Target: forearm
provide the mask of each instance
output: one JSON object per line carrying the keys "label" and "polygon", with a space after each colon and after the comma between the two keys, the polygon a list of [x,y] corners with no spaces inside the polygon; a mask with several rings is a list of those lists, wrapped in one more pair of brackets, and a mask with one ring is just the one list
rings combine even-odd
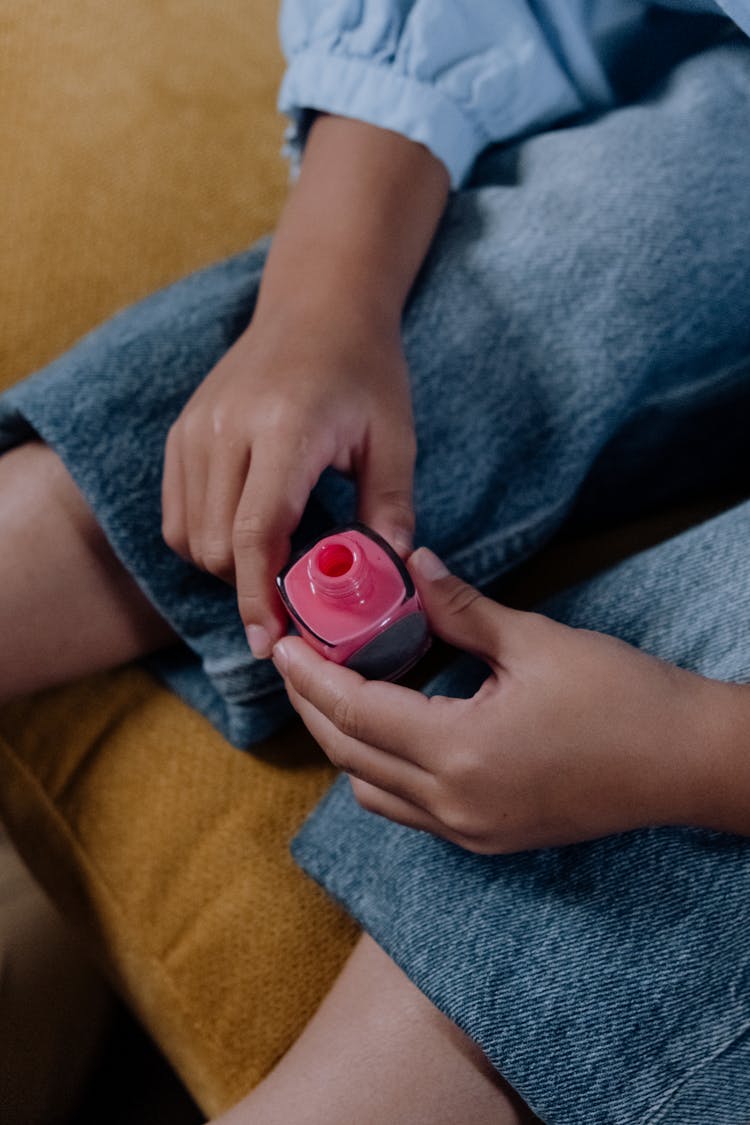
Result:
{"label": "forearm", "polygon": [[395,133],[346,118],[323,115],[315,120],[309,135],[299,180],[286,203],[267,261],[256,310],[256,318],[269,319],[277,309],[293,307],[299,314],[309,308],[314,316],[322,307],[380,320],[386,329],[398,324],[405,300],[432,240],[447,199],[449,184],[446,168],[427,149]]}

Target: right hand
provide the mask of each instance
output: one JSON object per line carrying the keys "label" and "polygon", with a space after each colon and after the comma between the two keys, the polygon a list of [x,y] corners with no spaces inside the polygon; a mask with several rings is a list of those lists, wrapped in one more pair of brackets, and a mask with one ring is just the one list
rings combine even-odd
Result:
{"label": "right hand", "polygon": [[488,666],[489,674],[472,698],[431,697],[398,684],[367,680],[351,669],[326,660],[299,638],[286,638],[274,647],[274,661],[283,675],[291,702],[332,763],[350,775],[355,797],[365,809],[411,827],[427,831],[478,854],[498,854],[570,844],[647,826],[680,825],[715,827],[731,822],[730,831],[750,829],[747,740],[750,699],[748,685],[713,681],[663,661],[612,636],[563,624],[546,617],[501,606],[451,574],[432,553],[421,547],[407,562],[433,633],[451,645],[474,654]]}
{"label": "right hand", "polygon": [[358,518],[382,534],[403,557],[409,553],[413,528],[412,484],[416,448],[407,371],[398,328],[376,325],[362,314],[330,313],[330,303],[325,314],[309,308],[254,322],[206,377],[171,428],[167,439],[162,494],[164,539],[182,558],[237,586],[239,611],[255,656],[264,658],[286,628],[286,616],[275,588],[275,576],[288,558],[290,539],[321,471],[330,466],[355,478],[358,489]]}

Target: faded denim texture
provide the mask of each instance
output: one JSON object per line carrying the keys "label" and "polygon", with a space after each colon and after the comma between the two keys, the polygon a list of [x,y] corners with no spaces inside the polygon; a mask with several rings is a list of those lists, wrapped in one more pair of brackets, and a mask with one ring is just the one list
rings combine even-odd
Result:
{"label": "faded denim texture", "polygon": [[[454,195],[406,310],[404,326],[420,448],[416,480],[417,534],[468,580],[485,585],[541,547],[565,521],[611,521],[747,474],[747,421],[750,409],[750,48],[740,38],[695,55],[677,66],[667,82],[617,110],[485,154],[466,190]],[[296,841],[296,855],[365,925],[433,1000],[483,1045],[491,1059],[547,1121],[747,1125],[750,1105],[750,842],[709,832],[656,830],[512,857],[482,858],[361,812],[344,781],[336,785]],[[197,384],[241,331],[251,314],[268,243],[197,274],[116,317],[55,363],[0,398],[0,449],[38,434],[59,452],[88,498],[119,557],[187,643],[151,662],[160,675],[238,745],[248,746],[274,730],[288,710],[274,670],[250,656],[229,587],[180,561],[160,539],[160,496],[165,432]],[[660,655],[720,678],[750,680],[749,508],[746,504],[553,600],[545,609],[564,620],[615,633]],[[330,472],[320,482],[299,538],[352,516],[352,487]],[[468,689],[476,671],[457,665],[433,689],[455,694]]]}
{"label": "faded denim texture", "polygon": [[[695,482],[730,474],[744,456],[744,420],[750,402],[748,288],[750,253],[750,61],[745,41],[709,49],[678,67],[666,86],[643,100],[581,125],[533,137],[520,146],[492,151],[478,164],[472,187],[454,195],[405,313],[404,340],[411,371],[419,450],[416,477],[417,542],[427,543],[466,579],[485,585],[541,546],[563,523],[585,481],[581,510],[611,518],[672,497]],[[243,329],[251,315],[268,244],[263,243],[227,262],[197,273],[120,314],[47,368],[0,397],[0,450],[37,433],[59,452],[96,512],[115,550],[151,600],[186,642],[186,647],[155,658],[153,668],[237,745],[248,746],[268,735],[289,712],[278,678],[270,662],[256,662],[248,649],[231,588],[186,564],[165,547],[160,534],[160,487],[166,431],[197,385]],[[328,524],[344,522],[353,514],[351,485],[327,472],[297,538],[300,544]]]}
{"label": "faded denim texture", "polygon": [[[481,858],[446,842],[391,823],[358,808],[346,778],[339,779],[292,845],[296,860],[350,911],[430,998],[484,1048],[490,1060],[547,1123],[565,1125],[668,1123],[672,1125],[748,1125],[750,1114],[750,839],[695,829],[649,829],[562,848]],[[750,682],[750,501],[542,604],[541,610],[569,624],[611,633],[677,664],[719,679]],[[467,658],[432,683],[430,693],[469,696],[485,675],[478,661]]]}

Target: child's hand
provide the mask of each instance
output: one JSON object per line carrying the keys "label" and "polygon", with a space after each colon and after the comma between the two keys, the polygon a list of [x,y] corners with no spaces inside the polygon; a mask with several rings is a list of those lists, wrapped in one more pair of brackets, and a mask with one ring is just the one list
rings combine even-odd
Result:
{"label": "child's hand", "polygon": [[[170,431],[166,451],[163,497],[165,539],[180,555],[237,586],[240,613],[256,656],[270,656],[271,641],[284,630],[284,615],[274,591],[274,577],[289,555],[289,538],[322,471],[329,465],[355,477],[358,484],[359,518],[380,532],[403,556],[409,553],[413,526],[412,487],[415,448],[407,370],[397,331],[381,331],[362,319],[339,314],[335,319],[308,311],[278,317],[272,325],[251,326],[201,384]],[[269,640],[256,632],[264,625]]]}
{"label": "child's hand", "polygon": [[240,612],[254,655],[267,658],[287,621],[273,581],[288,556],[289,540],[320,473],[329,465],[356,476],[360,519],[376,528],[403,556],[410,550],[413,524],[412,485],[415,444],[406,366],[399,337],[403,306],[444,208],[450,183],[445,167],[426,148],[396,133],[354,120],[320,115],[310,129],[300,178],[287,202],[266,263],[251,326],[205,380],[169,432],[163,482],[163,535],[179,555],[237,585]]}
{"label": "child's hand", "polygon": [[274,659],[285,680],[290,699],[310,731],[334,763],[350,775],[355,796],[364,807],[398,822],[434,833],[477,853],[500,853],[567,843],[652,824],[700,824],[711,788],[711,769],[719,760],[722,708],[736,685],[716,683],[667,664],[609,636],[567,627],[542,616],[504,608],[448,574],[433,554],[420,549],[409,562],[434,633],[486,660],[492,674],[472,699],[430,698],[398,685],[370,681],[317,655],[301,639],[286,638],[275,647]]}

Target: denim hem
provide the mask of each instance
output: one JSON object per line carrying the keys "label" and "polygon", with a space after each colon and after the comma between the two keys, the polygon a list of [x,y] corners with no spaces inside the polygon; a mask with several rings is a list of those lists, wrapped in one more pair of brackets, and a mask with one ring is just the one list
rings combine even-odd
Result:
{"label": "denim hem", "polygon": [[475,856],[434,837],[389,822],[358,808],[346,778],[338,778],[291,843],[294,860],[358,921],[439,1010],[481,1046],[493,1066],[544,1121],[569,1125],[746,1125],[750,1118],[750,1059],[747,924],[745,908],[750,884],[750,840],[696,829],[648,829],[578,845],[500,857]]}

